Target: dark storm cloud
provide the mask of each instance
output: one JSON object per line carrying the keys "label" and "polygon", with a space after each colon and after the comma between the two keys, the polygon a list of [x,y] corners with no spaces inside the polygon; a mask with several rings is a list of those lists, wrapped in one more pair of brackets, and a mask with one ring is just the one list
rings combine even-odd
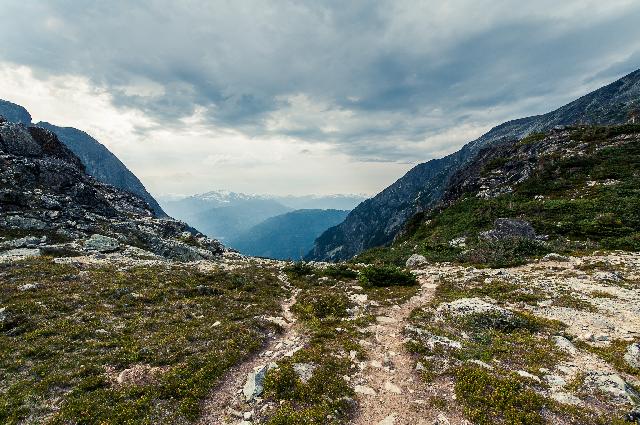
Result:
{"label": "dark storm cloud", "polygon": [[1,60],[28,66],[40,75],[79,74],[89,79],[94,86],[109,90],[118,106],[138,108],[169,126],[180,126],[180,119],[199,111],[209,124],[237,129],[251,136],[290,136],[329,143],[358,159],[415,160],[416,144],[427,143],[434,154],[466,141],[467,132],[456,129],[483,128],[507,119],[549,110],[598,85],[640,67],[640,4],[628,1],[597,2],[593,1],[556,2],[478,1],[422,2],[385,1],[321,2],[274,1],[100,2],[9,0],[3,7]]}

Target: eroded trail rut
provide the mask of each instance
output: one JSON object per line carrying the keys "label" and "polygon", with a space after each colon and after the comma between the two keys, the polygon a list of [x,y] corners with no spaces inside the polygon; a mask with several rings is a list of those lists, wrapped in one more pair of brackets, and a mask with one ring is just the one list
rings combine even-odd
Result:
{"label": "eroded trail rut", "polygon": [[374,325],[370,329],[374,336],[364,343],[368,352],[369,360],[365,362],[357,379],[358,384],[355,388],[359,398],[359,408],[353,423],[357,425],[400,425],[433,424],[433,419],[427,420],[430,415],[427,390],[415,370],[415,363],[407,352],[404,343],[403,329],[412,310],[428,302],[433,296],[436,285],[430,276],[420,278],[421,287],[418,294],[403,304],[390,307],[380,312]]}
{"label": "eroded trail rut", "polygon": [[210,425],[235,424],[244,419],[250,419],[256,415],[256,404],[252,402],[247,402],[242,391],[247,379],[247,375],[257,368],[278,360],[293,353],[304,345],[303,339],[296,329],[294,316],[290,309],[295,303],[300,289],[291,287],[286,276],[282,273],[279,277],[284,286],[291,291],[291,296],[282,303],[282,317],[269,319],[279,324],[283,328],[283,332],[270,340],[262,350],[248,360],[230,370],[225,376],[222,381],[205,401],[203,405],[203,413],[198,423]]}

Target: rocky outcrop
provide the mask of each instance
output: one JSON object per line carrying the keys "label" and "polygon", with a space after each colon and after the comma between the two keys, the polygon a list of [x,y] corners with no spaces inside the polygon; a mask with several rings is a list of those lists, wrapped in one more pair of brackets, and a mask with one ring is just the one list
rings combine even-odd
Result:
{"label": "rocky outcrop", "polygon": [[550,113],[506,122],[494,128],[479,138],[465,145],[460,151],[445,157],[417,165],[405,175],[373,198],[363,202],[348,215],[344,222],[328,230],[317,239],[313,249],[307,256],[308,260],[334,261],[348,259],[366,249],[391,243],[401,230],[405,222],[416,213],[431,208],[439,203],[451,178],[456,172],[465,168],[481,149],[505,142],[521,139],[534,132],[547,131],[559,126],[578,124],[619,124],[627,122],[630,111],[637,109],[640,104],[640,69],[612,83]]}
{"label": "rocky outcrop", "polygon": [[0,252],[18,249],[49,253],[67,253],[127,251],[131,247],[136,247],[166,258],[186,261],[213,258],[225,250],[219,242],[205,237],[184,223],[166,218],[160,218],[143,199],[131,193],[100,182],[87,174],[85,167],[78,157],[60,141],[54,133],[39,127],[30,127],[0,119],[0,238]]}
{"label": "rocky outcrop", "polygon": [[[136,176],[112,153],[103,145],[83,131],[69,127],[61,127],[45,122],[40,122],[35,125],[46,129],[57,135],[59,140],[77,156],[85,167],[88,174],[102,182],[133,193],[144,199],[158,216],[166,216],[165,212]],[[28,111],[23,107],[4,100],[0,100],[0,115],[4,116],[8,122],[21,123],[27,126],[31,125],[32,119]]]}

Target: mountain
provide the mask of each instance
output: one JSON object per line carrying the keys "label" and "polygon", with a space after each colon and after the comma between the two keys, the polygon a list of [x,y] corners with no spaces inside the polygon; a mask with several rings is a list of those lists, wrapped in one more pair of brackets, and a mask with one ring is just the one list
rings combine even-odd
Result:
{"label": "mountain", "polygon": [[83,163],[53,132],[41,127],[8,122],[0,117],[0,239],[0,251],[7,251],[2,256],[52,254],[94,252],[120,252],[124,255],[167,258],[179,260],[211,259],[224,251],[219,242],[205,237],[182,222],[158,216],[143,199],[132,193],[101,182],[88,174]]}
{"label": "mountain", "polygon": [[[36,126],[48,129],[57,135],[59,139],[76,155],[80,158],[88,173],[100,181],[131,192],[143,198],[159,216],[167,216],[155,199],[151,196],[138,178],[112,153],[103,145],[83,131],[70,127],[59,127],[46,122],[38,122]],[[31,116],[24,107],[0,99],[0,115],[4,116],[7,121],[22,123],[27,126],[31,125]]]}
{"label": "mountain", "polygon": [[299,260],[312,248],[314,240],[323,232],[330,227],[340,223],[347,215],[349,211],[330,209],[300,209],[269,218],[251,228],[237,237],[229,241],[228,245],[246,255],[256,256],[287,260]]}
{"label": "mountain", "polygon": [[189,222],[206,234],[226,242],[232,240],[248,230],[253,226],[267,219],[281,214],[292,210],[275,201],[267,199],[250,199],[235,202],[229,205],[209,209],[192,215]]}
{"label": "mountain", "polygon": [[437,205],[451,176],[460,169],[484,147],[510,140],[523,138],[533,132],[545,131],[560,125],[585,124],[619,124],[628,121],[630,113],[640,108],[640,69],[630,74],[608,85],[582,97],[550,113],[509,121],[494,128],[479,138],[469,143],[457,152],[440,159],[436,159],[417,165],[401,178],[374,197],[365,201],[353,210],[342,223],[329,229],[316,240],[313,248],[305,258],[311,260],[337,261],[347,259],[367,249],[390,244],[408,219],[418,212],[426,210]]}
{"label": "mountain", "polygon": [[419,213],[410,219],[390,248],[375,248],[358,255],[358,261],[385,261],[403,265],[412,254],[423,255],[427,261],[463,262],[501,267],[525,263],[528,258],[553,253],[570,254],[598,249],[611,250],[640,251],[640,124],[617,126],[589,126],[559,127],[546,133],[535,133],[523,139],[494,144],[483,149],[450,179],[438,205],[431,210]]}
{"label": "mountain", "polygon": [[348,210],[354,207],[365,198],[359,195],[324,195],[286,196],[247,194],[222,190],[215,190],[200,194],[184,197],[170,197],[160,198],[164,208],[172,217],[176,217],[193,225],[210,236],[226,241],[233,240],[246,232],[253,226],[267,219],[293,210],[308,209],[325,209]]}

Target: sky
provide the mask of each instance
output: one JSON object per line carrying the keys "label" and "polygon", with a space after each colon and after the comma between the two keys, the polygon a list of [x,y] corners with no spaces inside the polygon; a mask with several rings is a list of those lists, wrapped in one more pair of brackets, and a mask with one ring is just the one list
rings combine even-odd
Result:
{"label": "sky", "polygon": [[292,194],[375,193],[394,182],[414,165],[452,152],[505,120],[547,112],[640,67],[640,2],[634,0],[522,1],[500,0],[390,1],[186,0],[79,2],[72,0],[2,0],[0,23],[0,98],[24,105],[35,119],[86,130],[116,154],[145,184],[152,194],[189,194],[221,189],[252,193]]}

